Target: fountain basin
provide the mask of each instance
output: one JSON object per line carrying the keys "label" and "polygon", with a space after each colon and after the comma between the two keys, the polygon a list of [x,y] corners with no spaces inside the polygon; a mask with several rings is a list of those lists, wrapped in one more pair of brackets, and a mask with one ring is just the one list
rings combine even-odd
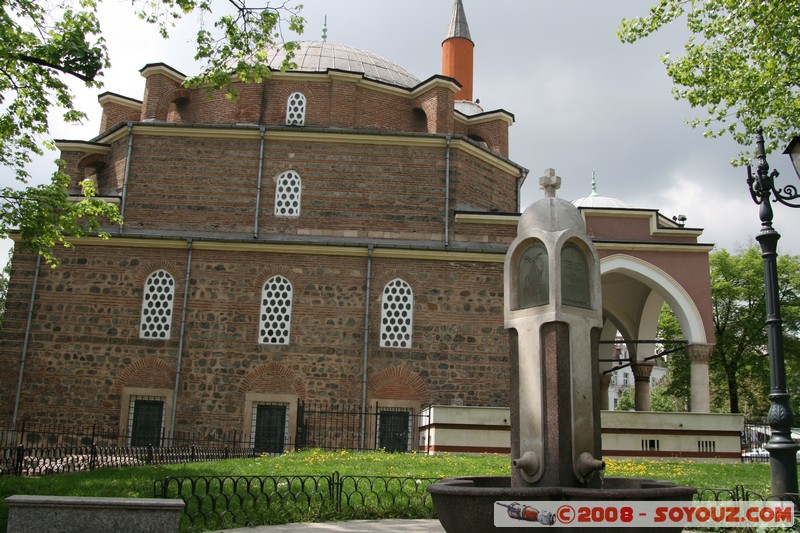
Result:
{"label": "fountain basin", "polygon": [[[604,478],[603,488],[565,487],[511,487],[511,477],[492,477],[469,477],[447,478],[429,486],[428,490],[440,522],[447,533],[482,533],[494,531],[511,532],[530,532],[532,528],[544,526],[527,522],[519,522],[526,525],[519,527],[494,527],[494,513],[496,501],[603,501],[691,501],[696,489],[658,480],[618,478]],[[620,527],[606,530],[630,533],[652,531],[652,528],[630,527]],[[594,529],[587,527],[557,527],[559,532],[574,531],[578,533],[586,533]],[[683,531],[681,527],[671,528],[658,528],[660,533]]]}

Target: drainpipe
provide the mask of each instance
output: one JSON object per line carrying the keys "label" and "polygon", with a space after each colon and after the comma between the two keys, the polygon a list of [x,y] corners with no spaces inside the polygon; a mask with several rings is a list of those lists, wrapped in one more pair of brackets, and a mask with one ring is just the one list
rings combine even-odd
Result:
{"label": "drainpipe", "polygon": [[258,173],[256,197],[256,201],[254,223],[253,238],[256,239],[258,238],[260,216],[260,208],[262,187],[263,165],[264,152],[265,134],[265,126],[260,126],[260,145],[259,154]]}
{"label": "drainpipe", "polygon": [[120,224],[118,232],[121,234],[123,230],[125,210],[127,197],[127,192],[131,159],[133,139],[132,131],[133,125],[130,121],[127,125],[128,133],[128,139],[127,154],[124,172],[122,195],[120,205],[120,216],[122,220]]}
{"label": "drainpipe", "polygon": [[359,441],[359,446],[363,451],[365,444],[367,399],[367,374],[369,330],[369,308],[372,273],[372,263],[373,245],[369,244],[368,249],[365,304],[363,338],[362,377],[361,418]]}
{"label": "drainpipe", "polygon": [[446,137],[446,150],[445,173],[445,202],[444,225],[445,232],[444,243],[446,249],[449,245],[449,219],[450,197],[450,165],[451,143],[452,135],[448,134]]}
{"label": "drainpipe", "polygon": [[528,173],[528,169],[520,169],[520,175],[517,181],[516,202],[517,206],[516,210],[518,214],[521,212],[521,190],[522,184]]}
{"label": "drainpipe", "polygon": [[22,352],[20,359],[18,381],[13,411],[11,426],[11,430],[15,431],[18,415],[21,396],[21,390],[23,385],[24,371],[27,357],[34,305],[35,301],[38,283],[38,279],[41,267],[41,255],[37,254],[35,265],[34,274],[26,322]]}
{"label": "drainpipe", "polygon": [[183,301],[179,334],[179,342],[177,355],[176,374],[173,395],[169,433],[169,439],[171,443],[174,435],[178,397],[181,373],[183,352],[185,333],[185,328],[189,290],[190,274],[192,262],[192,240],[191,238],[187,240],[188,253],[187,254],[187,264],[185,277]]}

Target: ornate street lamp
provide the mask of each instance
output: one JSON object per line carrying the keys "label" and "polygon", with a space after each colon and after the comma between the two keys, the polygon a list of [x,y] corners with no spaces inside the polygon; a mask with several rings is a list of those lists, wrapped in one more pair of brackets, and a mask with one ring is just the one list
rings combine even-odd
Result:
{"label": "ornate street lamp", "polygon": [[[777,267],[777,245],[780,235],[772,226],[773,212],[771,204],[774,200],[790,207],[800,207],[800,194],[795,186],[776,187],[775,180],[779,174],[776,170],[770,172],[765,153],[763,133],[760,128],[756,134],[757,150],[757,164],[755,176],[749,164],[747,181],[753,201],[760,206],[759,213],[762,226],[759,234],[756,238],[760,245],[765,271],[766,322],[771,386],[769,397],[771,404],[768,414],[771,436],[765,447],[769,451],[771,474],[771,490],[774,497],[790,497],[796,504],[798,499],[798,486],[796,456],[798,446],[791,438],[792,415],[786,384]],[[796,169],[800,169],[800,143],[796,137],[786,150],[791,156]]]}

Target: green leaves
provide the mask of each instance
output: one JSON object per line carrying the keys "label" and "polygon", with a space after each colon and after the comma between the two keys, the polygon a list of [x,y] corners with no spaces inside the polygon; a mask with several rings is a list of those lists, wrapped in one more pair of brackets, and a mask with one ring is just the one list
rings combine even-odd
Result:
{"label": "green leaves", "polygon": [[34,187],[29,187],[21,191],[6,187],[0,188],[0,236],[7,237],[10,229],[16,229],[21,237],[20,248],[32,250],[42,254],[43,258],[52,266],[58,266],[58,261],[54,255],[54,249],[58,244],[67,247],[71,246],[69,238],[96,234],[102,238],[107,238],[111,235],[101,230],[105,225],[122,222],[116,206],[96,197],[94,187],[90,179],[81,182],[83,197],[70,197],[67,190],[71,178],[59,169],[52,177],[51,183]]}
{"label": "green leaves", "polygon": [[[53,147],[48,137],[51,113],[60,112],[67,122],[79,122],[87,116],[75,107],[69,80],[77,80],[91,87],[101,87],[100,76],[110,66],[108,52],[97,15],[98,0],[0,0],[0,166],[11,168],[19,181],[26,182],[29,177],[26,167],[35,155],[43,155],[43,147]],[[177,20],[190,13],[198,15],[197,49],[196,58],[204,64],[201,73],[190,81],[191,87],[227,88],[230,99],[236,96],[231,84],[234,79],[257,83],[269,74],[267,48],[284,40],[284,28],[296,33],[302,33],[304,20],[299,14],[302,6],[290,6],[288,2],[272,4],[263,0],[132,0],[133,13],[156,26],[165,38]],[[18,229],[23,245],[40,252],[52,264],[57,264],[52,251],[55,245],[69,245],[68,237],[98,232],[104,223],[118,221],[116,207],[94,197],[90,182],[84,182],[84,195],[80,201],[72,202],[67,194],[68,177],[59,170],[49,184],[20,190],[0,188],[0,236],[6,236],[11,229]],[[215,17],[216,21],[209,29],[203,21]],[[296,48],[296,43],[289,42],[284,46],[290,52]],[[283,69],[291,65],[291,52],[284,63]]]}
{"label": "green leaves", "polygon": [[[786,145],[791,138],[800,133],[800,94],[797,89],[800,78],[800,0],[662,0],[645,16],[620,22],[617,35],[624,42],[633,43],[670,24],[683,20],[693,36],[686,42],[683,56],[666,55],[662,60],[674,84],[673,93],[676,99],[686,100],[693,108],[703,108],[704,114],[688,121],[693,127],[703,128],[705,137],[714,137],[729,134],[743,147],[750,147],[756,130],[761,126],[769,142],[767,152]],[[746,163],[752,156],[746,149],[734,163]]]}

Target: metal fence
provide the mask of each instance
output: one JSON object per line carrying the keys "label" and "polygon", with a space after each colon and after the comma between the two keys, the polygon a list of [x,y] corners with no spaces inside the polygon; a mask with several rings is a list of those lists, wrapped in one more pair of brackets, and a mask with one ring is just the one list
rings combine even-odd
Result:
{"label": "metal fence", "polygon": [[168,477],[154,482],[154,496],[158,498],[181,498],[185,503],[182,519],[182,530],[198,528],[205,530],[256,524],[278,524],[305,521],[402,517],[407,518],[434,518],[435,513],[426,487],[439,478],[422,478],[367,476],[344,476],[336,472],[329,475],[235,476]]}
{"label": "metal fence", "polygon": [[[441,478],[386,477],[376,476],[344,476],[336,472],[329,475],[232,476],[168,477],[154,482],[154,498],[181,498],[185,503],[180,530],[202,530],[230,528],[256,524],[281,524],[294,522],[357,519],[409,518],[436,518],[427,487]],[[695,501],[740,501],[761,502],[773,499],[738,485],[732,488],[700,488],[694,497]],[[791,494],[784,499],[791,500]]]}
{"label": "metal fence", "polygon": [[177,431],[170,437],[157,435],[152,445],[133,446],[134,438],[120,430],[95,424],[90,426],[70,426],[54,424],[40,424],[23,421],[14,427],[0,424],[0,475],[14,475],[35,476],[108,467],[119,467],[149,464],[168,464],[251,457],[263,454],[279,454],[289,450],[316,448],[328,450],[364,450],[411,451],[416,449],[419,438],[420,414],[405,408],[374,406],[366,412],[355,406],[297,403],[296,410],[296,429],[290,433],[288,423],[281,427],[277,438],[258,439],[258,435],[218,431],[205,435]]}

